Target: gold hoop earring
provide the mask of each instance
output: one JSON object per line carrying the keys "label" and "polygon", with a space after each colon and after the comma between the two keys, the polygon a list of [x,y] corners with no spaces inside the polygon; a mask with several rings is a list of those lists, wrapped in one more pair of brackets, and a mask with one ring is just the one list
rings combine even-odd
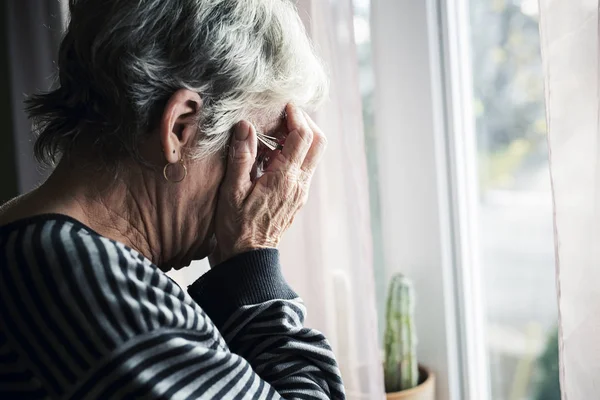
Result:
{"label": "gold hoop earring", "polygon": [[169,167],[176,164],[167,163],[164,168],[163,171],[163,175],[166,181],[168,182],[175,183],[179,183],[186,179],[188,173],[187,168],[183,162],[182,158],[179,162],[183,168],[184,173],[182,178],[178,180],[172,180],[168,178],[167,172]]}

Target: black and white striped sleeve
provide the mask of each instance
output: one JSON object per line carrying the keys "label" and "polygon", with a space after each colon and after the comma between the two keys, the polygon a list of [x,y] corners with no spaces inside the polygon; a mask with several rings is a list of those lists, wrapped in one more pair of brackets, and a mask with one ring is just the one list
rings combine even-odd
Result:
{"label": "black and white striped sleeve", "polygon": [[333,354],[323,336],[302,326],[304,307],[282,279],[274,249],[248,253],[211,271],[189,289],[193,299],[148,260],[129,248],[69,223],[52,223],[33,225],[6,236],[0,243],[0,349],[10,355],[0,359],[22,370],[23,382],[0,383],[0,394],[30,387],[50,398],[81,399],[344,399],[343,387]]}
{"label": "black and white striped sleeve", "polygon": [[266,249],[243,254],[213,269],[189,288],[190,295],[198,302],[220,330],[232,352],[241,356],[250,363],[257,374],[275,388],[278,393],[285,398],[318,399],[344,399],[344,390],[336,360],[326,339],[321,333],[304,327],[305,306],[284,280],[279,265],[278,250]]}

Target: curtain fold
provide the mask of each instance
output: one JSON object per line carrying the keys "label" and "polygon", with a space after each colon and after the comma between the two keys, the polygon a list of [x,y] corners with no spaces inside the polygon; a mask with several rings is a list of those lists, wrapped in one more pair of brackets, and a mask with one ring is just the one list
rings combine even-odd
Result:
{"label": "curtain fold", "polygon": [[323,161],[314,178],[309,202],[282,243],[282,255],[285,274],[307,304],[309,324],[327,335],[339,360],[349,399],[384,399],[383,376],[378,338],[371,237],[368,181],[357,58],[353,26],[354,13],[351,0],[299,0],[298,5],[301,16],[319,54],[329,69],[331,80],[331,99],[314,117],[327,136],[329,145]]}
{"label": "curtain fold", "polygon": [[574,400],[598,398],[598,377],[600,373],[600,343],[598,339],[600,323],[600,192],[599,137],[600,133],[599,46],[599,5],[597,0],[540,0],[540,29],[546,89],[548,134],[555,215],[556,267],[560,326],[559,340],[561,389],[563,400]]}

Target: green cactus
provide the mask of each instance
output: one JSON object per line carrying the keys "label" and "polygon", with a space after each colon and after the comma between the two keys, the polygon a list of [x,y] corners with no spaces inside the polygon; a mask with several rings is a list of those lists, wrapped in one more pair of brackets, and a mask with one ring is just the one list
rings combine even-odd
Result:
{"label": "green cactus", "polygon": [[411,281],[400,273],[392,278],[389,288],[387,303],[385,339],[384,338],[385,354],[384,366],[385,388],[387,393],[397,392],[415,387],[418,383],[418,364],[416,354],[416,347],[417,341],[414,320],[414,291]]}

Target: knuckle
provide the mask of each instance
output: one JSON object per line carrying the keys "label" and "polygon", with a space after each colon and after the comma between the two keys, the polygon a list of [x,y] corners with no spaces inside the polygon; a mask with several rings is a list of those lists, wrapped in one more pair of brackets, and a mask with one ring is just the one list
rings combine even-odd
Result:
{"label": "knuckle", "polygon": [[288,197],[291,192],[292,194],[294,187],[297,183],[296,179],[292,176],[288,175],[281,181],[283,183],[282,184],[280,192],[281,192],[283,196]]}
{"label": "knuckle", "polygon": [[299,174],[298,181],[301,187],[308,187],[311,179],[311,171],[308,171],[304,170]]}
{"label": "knuckle", "polygon": [[315,141],[315,145],[323,149],[326,149],[328,145],[328,140],[326,136],[321,132],[320,131],[316,133],[314,141]]}
{"label": "knuckle", "polygon": [[302,125],[297,130],[298,134],[305,143],[310,144],[312,143],[314,135],[313,131],[307,127]]}
{"label": "knuckle", "polygon": [[307,193],[305,193],[300,197],[299,206],[300,208],[304,207],[308,202],[308,198],[309,198]]}
{"label": "knuckle", "polygon": [[297,200],[298,208],[302,208],[303,207],[308,203],[309,195],[308,190],[305,186],[301,186],[299,191],[297,195],[298,199]]}

